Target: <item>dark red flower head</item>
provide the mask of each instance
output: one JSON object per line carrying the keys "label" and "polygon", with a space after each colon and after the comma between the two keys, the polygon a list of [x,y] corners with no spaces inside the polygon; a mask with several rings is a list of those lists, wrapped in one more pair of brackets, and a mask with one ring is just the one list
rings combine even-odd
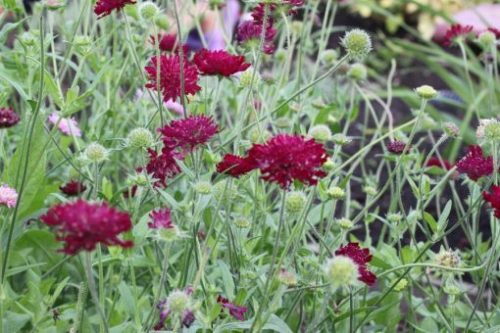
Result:
{"label": "dark red flower head", "polygon": [[[159,88],[163,96],[165,103],[171,99],[174,101],[181,96],[180,58],[179,55],[162,55],[158,57],[152,57],[149,65],[145,67],[149,81],[146,85],[147,88],[155,89],[155,90]],[[186,60],[185,60],[183,66],[185,95],[195,95],[201,88],[198,84],[198,71],[196,66]],[[157,69],[159,69],[159,78],[157,78]]]}
{"label": "dark red flower head", "polygon": [[112,11],[115,10],[119,11],[127,5],[130,4],[135,4],[135,0],[98,0],[94,8],[94,13],[100,18],[104,17],[111,14]]}
{"label": "dark red flower head", "polygon": [[109,246],[120,246],[126,248],[133,246],[133,242],[121,240],[117,237],[120,233],[129,231],[132,227],[132,223],[128,214],[110,207],[105,203],[90,203],[83,200],[79,200],[74,202],[56,205],[50,209],[46,214],[41,217],[41,220],[50,227],[54,227],[57,240],[64,242],[64,247],[61,251],[72,256],[82,250],[91,251],[100,243]]}
{"label": "dark red flower head", "polygon": [[149,158],[149,162],[146,166],[146,172],[152,175],[155,180],[156,178],[155,186],[166,187],[166,180],[174,176],[180,172],[180,169],[175,159],[182,159],[182,156],[180,156],[175,152],[169,149],[164,147],[159,155],[155,150],[148,149]]}
{"label": "dark red flower head", "polygon": [[221,304],[224,308],[228,309],[231,316],[232,316],[236,319],[242,321],[244,320],[244,314],[248,311],[247,307],[241,306],[236,305],[232,303],[226,298],[225,298],[220,295],[219,295],[217,299],[217,303]]}
{"label": "dark red flower head", "polygon": [[471,180],[475,181],[484,176],[492,175],[493,171],[493,159],[491,156],[485,157],[481,147],[477,145],[471,145],[466,155],[456,163],[457,169],[459,173],[466,174]]}
{"label": "dark red flower head", "polygon": [[464,26],[459,24],[455,24],[450,26],[446,32],[443,40],[442,43],[443,46],[448,46],[452,45],[452,44],[456,38],[462,36],[466,37],[472,32],[473,28],[472,26],[468,25]]}
{"label": "dark red flower head", "polygon": [[371,260],[372,256],[368,248],[360,248],[359,243],[348,243],[348,244],[338,249],[335,253],[337,255],[341,255],[346,256],[353,260],[358,266],[359,277],[358,280],[361,281],[370,286],[376,282],[376,278],[375,274],[368,270],[367,265]]}
{"label": "dark red flower head", "polygon": [[230,154],[226,154],[221,162],[217,163],[217,172],[229,174],[231,176],[236,178],[251,171],[256,168],[256,167],[249,158],[244,158],[236,155]]}
{"label": "dark red flower head", "polygon": [[[158,34],[157,36],[159,43],[158,48],[159,46],[160,51],[165,52],[174,53],[178,51],[179,44],[178,39],[176,34]],[[150,43],[154,46],[156,45],[157,41],[155,37],[156,36],[151,35],[150,38]],[[185,44],[184,43],[183,48],[184,54],[187,54],[189,50],[187,45]]]}
{"label": "dark red flower head", "polygon": [[490,192],[484,191],[483,193],[483,197],[485,201],[489,202],[493,209],[494,209],[495,217],[500,218],[500,186],[492,185]]}
{"label": "dark red flower head", "polygon": [[20,118],[18,114],[14,112],[11,108],[0,108],[0,129],[3,128],[9,128],[15,126],[20,120]]}
{"label": "dark red flower head", "polygon": [[245,70],[250,67],[250,63],[245,63],[245,56],[232,55],[223,50],[210,51],[205,49],[203,49],[195,54],[193,61],[203,75],[218,75],[226,77]]}
{"label": "dark red flower head", "polygon": [[198,116],[190,116],[186,118],[172,121],[168,124],[158,130],[162,135],[162,139],[165,147],[170,150],[179,149],[184,153],[194,150],[197,146],[205,144],[218,132],[218,127],[211,117],[202,115]]}
{"label": "dark red flower head", "polygon": [[426,164],[426,167],[437,167],[446,170],[451,170],[453,166],[450,162],[446,160],[442,160],[442,161],[437,157],[433,157],[429,159]]}
{"label": "dark red flower head", "polygon": [[174,226],[171,219],[171,213],[169,209],[165,208],[163,209],[155,210],[150,213],[149,216],[152,222],[148,222],[148,227],[152,229],[170,229],[174,227]]}
{"label": "dark red flower head", "polygon": [[249,150],[248,157],[248,162],[261,170],[262,178],[265,180],[278,183],[283,188],[288,188],[295,179],[307,185],[315,185],[319,179],[327,175],[321,168],[328,158],[322,144],[318,143],[313,139],[307,139],[300,135],[279,134],[264,144],[256,144]]}
{"label": "dark red flower head", "polygon": [[[388,151],[394,154],[402,154],[405,149],[406,145],[404,142],[397,140],[393,140],[388,143],[387,146]],[[407,152],[409,150],[408,148]]]}
{"label": "dark red flower head", "polygon": [[86,190],[86,186],[82,183],[78,181],[74,180],[72,180],[67,183],[63,185],[59,188],[62,192],[68,196],[76,196],[85,191]]}

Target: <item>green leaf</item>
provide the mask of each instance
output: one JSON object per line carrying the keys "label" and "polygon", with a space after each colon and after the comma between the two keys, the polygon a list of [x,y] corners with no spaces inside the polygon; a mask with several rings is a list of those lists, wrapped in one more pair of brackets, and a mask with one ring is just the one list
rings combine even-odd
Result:
{"label": "green leaf", "polygon": [[7,312],[3,315],[6,317],[2,318],[3,332],[7,332],[12,333],[21,332],[21,330],[31,318],[28,314],[20,314],[12,312]]}
{"label": "green leaf", "polygon": [[[263,328],[263,331],[268,330],[283,333],[292,333],[292,331],[284,321],[280,318],[273,314],[271,316]],[[235,330],[246,330],[250,329],[253,323],[253,319],[241,322],[233,322],[221,325],[217,327],[214,331],[214,333],[222,333],[229,332]]]}
{"label": "green leaf", "polygon": [[452,204],[451,200],[448,200],[440,216],[438,221],[437,228],[438,232],[440,232],[444,230],[445,229],[448,222],[448,218],[451,211],[452,205]]}

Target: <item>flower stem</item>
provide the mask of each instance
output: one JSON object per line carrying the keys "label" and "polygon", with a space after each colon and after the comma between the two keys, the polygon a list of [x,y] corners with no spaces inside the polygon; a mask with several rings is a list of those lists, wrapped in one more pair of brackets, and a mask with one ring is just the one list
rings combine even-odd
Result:
{"label": "flower stem", "polygon": [[95,282],[94,280],[92,267],[91,252],[85,252],[84,257],[84,265],[88,282],[88,285],[91,296],[95,306],[102,320],[102,324],[101,328],[107,333],[109,333],[109,329],[107,324],[107,320],[104,313],[101,308]]}

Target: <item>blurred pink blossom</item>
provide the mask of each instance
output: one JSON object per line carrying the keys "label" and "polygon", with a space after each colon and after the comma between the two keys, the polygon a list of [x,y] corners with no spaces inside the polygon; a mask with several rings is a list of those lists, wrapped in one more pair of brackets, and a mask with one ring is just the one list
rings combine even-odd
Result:
{"label": "blurred pink blossom", "polygon": [[77,121],[73,117],[69,118],[65,118],[61,117],[55,112],[54,112],[52,113],[51,113],[48,119],[51,124],[56,125],[57,125],[59,130],[64,134],[69,136],[73,135],[77,137],[81,137],[82,134],[80,129],[79,129]]}
{"label": "blurred pink blossom", "polygon": [[11,208],[15,206],[17,202],[18,196],[17,192],[12,188],[6,185],[1,185],[0,188],[0,205],[4,205],[8,207],[9,208]]}

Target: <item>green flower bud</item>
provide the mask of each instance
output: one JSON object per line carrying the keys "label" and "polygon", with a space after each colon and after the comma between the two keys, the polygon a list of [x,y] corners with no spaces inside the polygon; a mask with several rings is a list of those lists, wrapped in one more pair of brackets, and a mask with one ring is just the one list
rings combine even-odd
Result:
{"label": "green flower bud", "polygon": [[157,15],[155,18],[154,22],[157,27],[163,30],[169,30],[170,24],[167,16],[163,15]]}
{"label": "green flower bud", "polygon": [[338,59],[338,53],[336,50],[332,49],[327,49],[329,50],[324,50],[321,54],[320,58],[322,61],[324,63],[328,65],[333,65]]}
{"label": "green flower bud", "polygon": [[179,229],[176,225],[171,226],[173,227],[167,228],[162,228],[158,230],[158,234],[160,238],[161,239],[166,242],[171,242],[177,240],[181,235],[181,233]]}
{"label": "green flower bud", "polygon": [[345,49],[349,58],[355,60],[360,61],[368,55],[372,49],[372,44],[370,36],[364,30],[358,29],[353,29],[345,34],[341,41],[342,45]]}
{"label": "green flower bud", "polygon": [[458,251],[454,251],[441,249],[439,253],[436,254],[434,260],[438,265],[452,268],[456,268],[460,266],[461,260]]}
{"label": "green flower bud", "polygon": [[339,145],[343,145],[348,144],[352,142],[352,139],[341,133],[337,133],[332,136],[332,140],[335,144]]}
{"label": "green flower bud", "polygon": [[207,195],[211,193],[212,189],[212,186],[210,182],[204,181],[199,181],[194,185],[194,189],[196,193],[203,195]]}
{"label": "green flower bud", "polygon": [[260,81],[260,77],[259,73],[255,73],[255,77],[254,74],[254,70],[252,69],[248,69],[242,73],[241,74],[239,78],[239,84],[240,88],[248,88],[251,86],[252,82],[252,77],[253,79],[253,87],[257,87],[259,85]]}
{"label": "green flower bud", "polygon": [[271,137],[271,133],[265,129],[252,128],[248,134],[247,138],[253,143],[261,143],[266,141]]}
{"label": "green flower bud", "polygon": [[400,223],[403,218],[403,216],[401,214],[397,213],[389,213],[386,218],[387,218],[388,221],[392,223]]}
{"label": "green flower bud", "polygon": [[331,284],[333,290],[339,287],[347,287],[352,286],[357,284],[359,274],[358,270],[358,266],[350,257],[344,256],[335,256],[335,257],[327,261],[324,268],[324,272],[326,281]]}
{"label": "green flower bud", "polygon": [[274,56],[275,60],[279,63],[281,63],[285,62],[287,57],[287,53],[286,51],[282,49],[278,49],[274,54]]}
{"label": "green flower bud", "polygon": [[297,278],[295,274],[284,269],[281,269],[278,273],[277,278],[279,282],[289,287],[292,287],[297,285]]}
{"label": "green flower bud", "polygon": [[146,1],[148,2],[143,2],[140,6],[139,11],[140,15],[143,20],[148,21],[152,20],[157,16],[159,12],[159,8],[152,2]]}
{"label": "green flower bud", "polygon": [[408,284],[408,282],[407,280],[403,278],[395,285],[394,290],[398,292],[399,292],[406,288]]}
{"label": "green flower bud", "polygon": [[415,89],[416,92],[419,96],[420,97],[427,100],[432,99],[436,97],[438,93],[437,92],[432,86],[428,85],[423,85]]}
{"label": "green flower bud", "polygon": [[20,42],[25,46],[32,46],[36,44],[37,39],[31,32],[27,31],[23,33],[19,39]]}
{"label": "green flower bud", "polygon": [[336,220],[336,222],[340,227],[341,229],[348,230],[352,228],[354,224],[353,221],[347,218],[343,218]]}
{"label": "green flower bud", "polygon": [[169,309],[173,314],[178,315],[182,315],[186,309],[188,309],[190,305],[190,298],[188,294],[186,292],[178,290],[173,290],[170,294],[167,299],[167,304]]}
{"label": "green flower bud", "polygon": [[129,147],[136,148],[147,148],[153,145],[154,141],[154,139],[153,135],[148,129],[144,128],[134,128],[129,134],[127,138],[127,140]]}
{"label": "green flower bud", "polygon": [[456,138],[459,137],[460,131],[460,130],[458,127],[458,126],[451,122],[447,122],[443,124],[443,130],[446,135],[450,137]]}
{"label": "green flower bud", "polygon": [[251,223],[246,217],[239,217],[234,220],[234,224],[239,228],[244,229],[250,227]]}
{"label": "green flower bud", "polygon": [[85,157],[91,162],[94,163],[98,163],[102,162],[107,159],[108,155],[108,151],[105,147],[95,142],[88,145],[84,152]]}
{"label": "green flower bud", "polygon": [[303,28],[303,24],[302,21],[298,21],[296,20],[292,22],[291,27],[292,33],[296,35],[300,35]]}
{"label": "green flower bud", "polygon": [[335,163],[331,158],[328,158],[326,161],[322,166],[324,170],[328,172],[334,169],[336,164]]}
{"label": "green flower bud", "polygon": [[275,126],[281,129],[286,129],[290,127],[291,125],[290,119],[286,117],[280,117],[275,120]]}
{"label": "green flower bud", "polygon": [[351,66],[349,70],[348,69],[347,76],[350,78],[355,81],[362,81],[366,80],[367,76],[367,67],[360,63],[356,63],[352,65]]}
{"label": "green flower bud", "polygon": [[496,37],[494,33],[490,31],[483,31],[478,37],[478,42],[484,49],[489,50],[496,44]]}
{"label": "green flower bud", "polygon": [[327,190],[327,192],[328,196],[333,199],[340,200],[344,199],[345,197],[345,192],[342,188],[335,186],[331,187]]}
{"label": "green flower bud", "polygon": [[325,125],[315,125],[309,129],[309,136],[320,142],[324,142],[329,141],[332,135],[331,131],[329,127]]}
{"label": "green flower bud", "polygon": [[297,215],[302,211],[306,204],[307,200],[306,195],[302,192],[298,191],[295,191],[288,193],[285,200],[285,208],[287,212],[288,213],[292,215]]}
{"label": "green flower bud", "polygon": [[498,120],[494,119],[486,124],[484,127],[484,138],[494,141],[499,141],[500,139],[500,123]]}
{"label": "green flower bud", "polygon": [[364,186],[363,188],[363,192],[364,192],[369,195],[372,196],[376,196],[378,193],[377,189],[372,186]]}

